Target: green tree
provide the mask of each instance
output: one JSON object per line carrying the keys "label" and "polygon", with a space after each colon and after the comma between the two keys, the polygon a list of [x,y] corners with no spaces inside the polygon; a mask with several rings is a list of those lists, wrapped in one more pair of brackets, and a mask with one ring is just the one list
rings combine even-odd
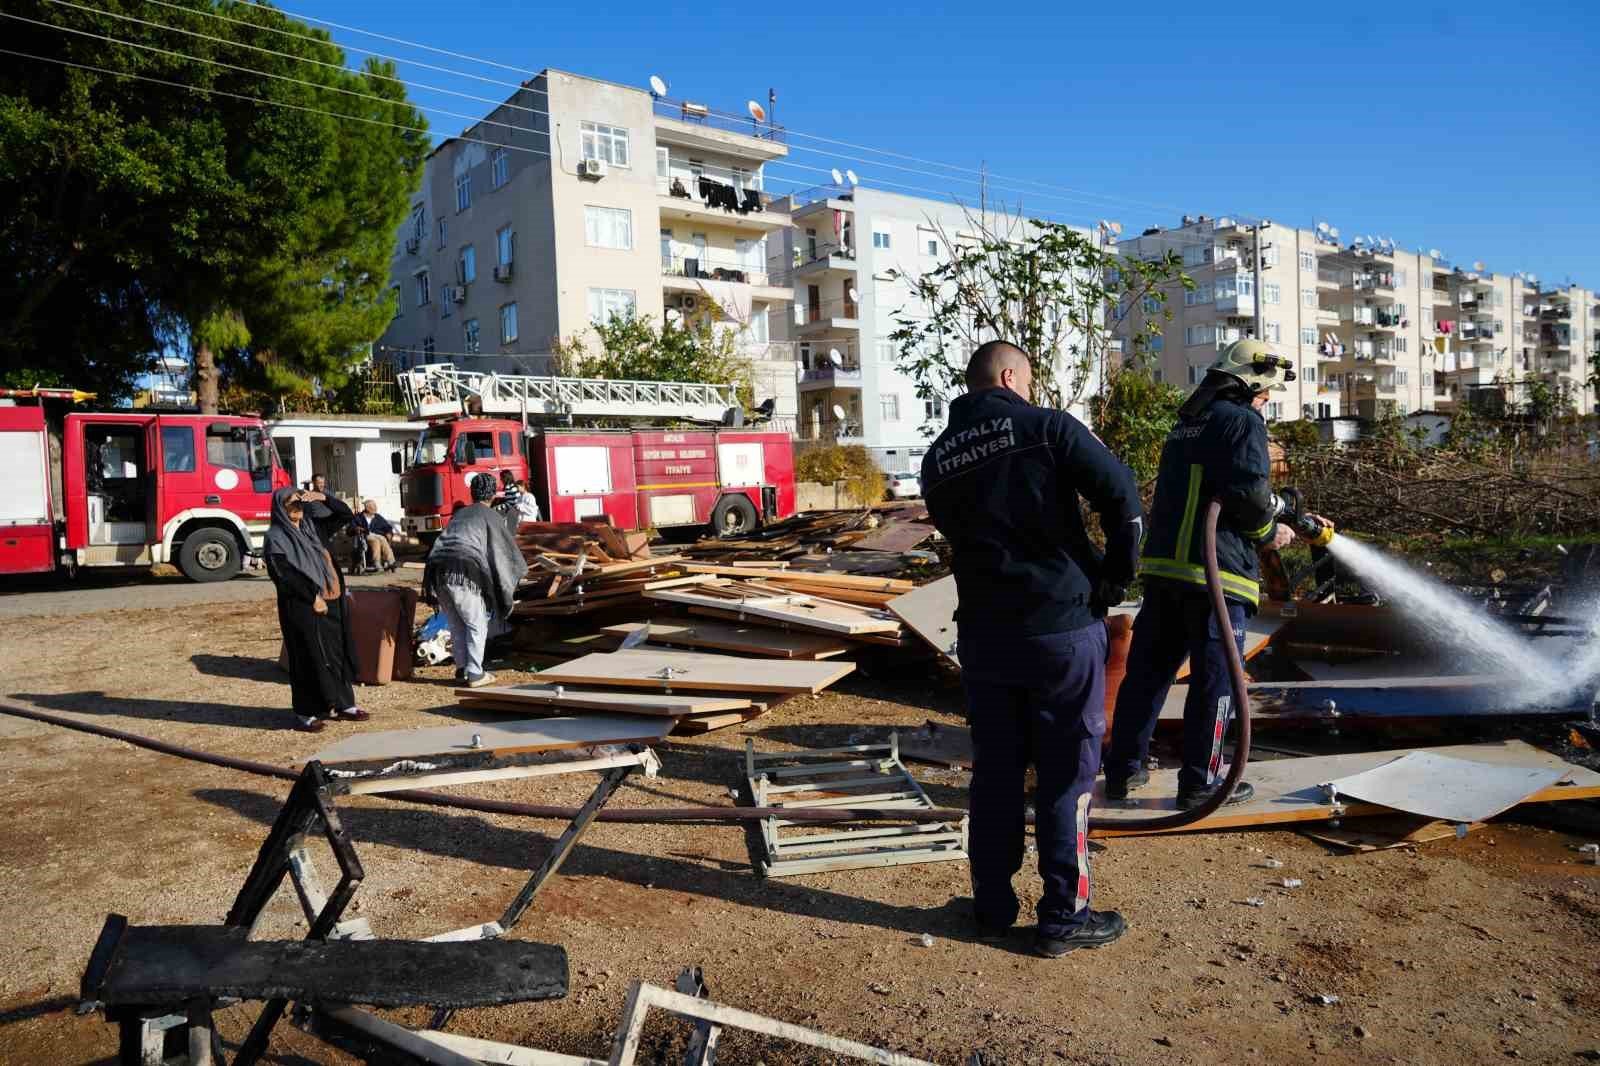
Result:
{"label": "green tree", "polygon": [[[946,399],[962,391],[965,363],[972,350],[989,339],[1006,339],[1030,354],[1035,402],[1048,407],[1067,407],[1081,400],[1092,385],[1105,389],[1126,363],[1134,362],[1170,315],[1161,286],[1174,280],[1192,289],[1175,252],[1149,261],[1124,257],[1075,228],[984,207],[968,212],[960,233],[951,233],[939,220],[928,220],[948,254],[934,267],[919,275],[899,275],[910,288],[910,299],[894,316],[899,365],[912,378],[921,399]],[[1114,326],[1147,296],[1161,307],[1161,314],[1148,314],[1130,349],[1118,358],[1111,343]],[[1106,380],[1095,381],[1097,369]]]}
{"label": "green tree", "polygon": [[1141,485],[1151,482],[1157,475],[1162,447],[1177,418],[1184,396],[1182,389],[1158,381],[1143,360],[1137,360],[1110,377],[1106,389],[1090,398],[1090,408],[1097,433],[1108,448],[1132,469]]}
{"label": "green tree", "polygon": [[564,339],[554,346],[559,373],[618,380],[693,382],[735,385],[741,402],[749,404],[752,390],[751,362],[738,353],[735,335],[704,320],[688,325],[667,321],[657,327],[650,316],[612,315],[605,323],[592,326],[600,341],[600,351],[590,352],[581,334]]}
{"label": "green tree", "polygon": [[34,12],[51,26],[14,26],[16,49],[79,66],[18,59],[0,68],[0,193],[11,208],[0,213],[0,243],[11,265],[0,277],[0,305],[10,310],[0,334],[0,360],[14,369],[43,364],[87,377],[87,386],[125,392],[154,350],[189,347],[204,408],[216,404],[218,355],[233,353],[281,388],[315,377],[336,384],[359,347],[379,335],[385,322],[388,254],[427,147],[423,125],[389,66],[371,61],[358,73],[324,34],[268,8],[212,0],[183,0],[184,11],[121,0],[102,0],[94,13],[56,6]]}

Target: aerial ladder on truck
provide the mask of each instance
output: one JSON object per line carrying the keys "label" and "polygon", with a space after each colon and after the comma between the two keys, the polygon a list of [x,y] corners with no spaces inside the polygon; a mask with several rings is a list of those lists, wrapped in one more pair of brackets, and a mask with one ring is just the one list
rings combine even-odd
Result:
{"label": "aerial ladder on truck", "polygon": [[525,426],[535,422],[572,422],[585,419],[614,418],[645,421],[689,421],[708,425],[741,426],[745,418],[733,385],[510,374],[468,371],[450,364],[426,364],[395,375],[409,417],[416,420],[462,417],[519,417]]}

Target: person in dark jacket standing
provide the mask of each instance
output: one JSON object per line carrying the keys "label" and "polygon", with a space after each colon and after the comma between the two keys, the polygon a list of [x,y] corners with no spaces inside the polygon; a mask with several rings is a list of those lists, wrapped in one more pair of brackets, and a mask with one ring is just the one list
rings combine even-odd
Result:
{"label": "person in dark jacket standing", "polygon": [[[1009,343],[994,341],[977,348],[966,370],[967,393],[951,403],[949,424],[924,457],[920,477],[931,518],[953,548],[952,565],[958,593],[958,646],[974,750],[969,849],[976,924],[983,939],[1003,938],[1017,919],[1020,904],[1011,883],[1024,857],[1025,777],[1028,764],[1035,765],[1038,857],[1044,892],[1037,908],[1036,952],[1051,957],[1112,942],[1126,929],[1119,913],[1091,910],[1087,819],[1105,729],[1104,680],[1107,640],[1103,617],[1134,576],[1143,517],[1134,475],[1085,427],[1067,413],[1033,406],[1028,355]],[[1083,525],[1079,500],[1087,500],[1107,533],[1104,557],[1093,545]]]}
{"label": "person in dark jacket standing", "polygon": [[473,503],[456,511],[428,554],[423,579],[423,594],[438,604],[449,624],[457,679],[472,687],[492,685],[495,677],[484,670],[484,649],[494,622],[508,619],[514,604],[514,591],[529,567],[504,519],[490,507],[497,489],[494,476],[484,473],[474,476],[470,484]]}
{"label": "person in dark jacket standing", "polygon": [[[1106,759],[1106,798],[1119,801],[1149,780],[1147,763],[1150,740],[1162,706],[1186,656],[1190,663],[1177,802],[1180,809],[1193,809],[1209,799],[1221,772],[1222,742],[1233,706],[1224,639],[1233,639],[1242,654],[1246,618],[1259,604],[1259,548],[1285,546],[1295,534],[1276,520],[1281,508],[1270,486],[1267,428],[1260,412],[1273,391],[1283,391],[1294,376],[1291,363],[1257,340],[1242,340],[1227,346],[1180,410],[1178,422],[1164,442],[1148,535],[1140,568],[1146,594],[1134,627],[1125,676],[1117,696],[1110,749]],[[1217,533],[1218,568],[1230,617],[1231,634],[1220,633],[1206,586],[1203,562],[1204,514],[1213,497],[1222,500]],[[1239,802],[1253,795],[1253,787],[1242,781],[1227,802]]]}
{"label": "person in dark jacket standing", "polygon": [[264,551],[267,569],[277,593],[277,608],[290,674],[295,727],[303,731],[321,731],[325,716],[363,722],[371,716],[356,706],[352,682],[355,672],[342,578],[306,510],[322,501],[320,493],[286,487],[274,492],[270,527],[266,536]]}

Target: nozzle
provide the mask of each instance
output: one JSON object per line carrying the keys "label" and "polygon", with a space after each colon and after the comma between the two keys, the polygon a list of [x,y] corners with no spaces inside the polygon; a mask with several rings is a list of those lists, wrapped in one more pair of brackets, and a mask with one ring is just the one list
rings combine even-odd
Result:
{"label": "nozzle", "polygon": [[1335,534],[1335,528],[1331,523],[1323,524],[1305,515],[1296,515],[1293,519],[1293,527],[1298,535],[1312,546],[1324,548],[1330,544]]}

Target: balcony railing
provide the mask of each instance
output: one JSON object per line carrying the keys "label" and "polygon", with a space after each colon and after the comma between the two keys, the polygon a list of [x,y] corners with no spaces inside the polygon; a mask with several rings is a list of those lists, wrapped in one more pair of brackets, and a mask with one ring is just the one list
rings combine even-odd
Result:
{"label": "balcony railing", "polygon": [[840,385],[859,387],[862,381],[862,371],[860,365],[847,363],[837,368],[828,362],[818,368],[801,371],[800,383],[825,382]]}
{"label": "balcony railing", "polygon": [[1383,272],[1369,274],[1358,275],[1353,278],[1353,287],[1359,291],[1369,291],[1390,290],[1394,288],[1394,274]]}
{"label": "balcony railing", "polygon": [[780,276],[775,277],[760,269],[753,268],[732,257],[722,260],[712,257],[708,260],[693,256],[662,256],[662,273],[666,276],[692,279],[722,281],[755,285],[788,285],[788,278]]}
{"label": "balcony railing", "polygon": [[[742,216],[764,213],[777,198],[746,182],[726,182],[711,178],[680,174],[669,179],[657,178],[657,188],[660,195],[698,205],[710,209],[721,208],[728,213]],[[783,216],[774,219],[774,224],[782,224]]]}
{"label": "balcony railing", "polygon": [[1436,288],[1431,290],[1432,298],[1435,305],[1449,305],[1454,302],[1449,290]]}
{"label": "balcony railing", "polygon": [[1321,270],[1319,269],[1317,273],[1317,281],[1320,283],[1338,286],[1343,284],[1344,278],[1343,272],[1335,270]]}
{"label": "balcony railing", "polygon": [[653,102],[654,113],[658,116],[691,124],[779,143],[786,143],[786,132],[783,126],[768,122],[759,122],[749,118],[717,112],[705,106],[686,101],[676,102],[656,97]]}
{"label": "balcony railing", "polygon": [[794,252],[794,267],[799,268],[817,262],[821,262],[835,258],[855,261],[855,248],[830,242],[812,247],[795,247]]}
{"label": "balcony railing", "polygon": [[854,187],[847,185],[821,184],[796,191],[789,194],[793,210],[797,211],[810,204],[831,199],[838,200],[849,200],[853,198]]}
{"label": "balcony railing", "polygon": [[807,325],[830,320],[835,318],[853,320],[859,317],[857,305],[848,301],[841,303],[825,304],[816,306],[796,304],[796,325]]}
{"label": "balcony railing", "polygon": [[798,421],[795,437],[803,441],[851,441],[858,440],[864,435],[860,419],[832,420],[811,420],[802,416]]}

